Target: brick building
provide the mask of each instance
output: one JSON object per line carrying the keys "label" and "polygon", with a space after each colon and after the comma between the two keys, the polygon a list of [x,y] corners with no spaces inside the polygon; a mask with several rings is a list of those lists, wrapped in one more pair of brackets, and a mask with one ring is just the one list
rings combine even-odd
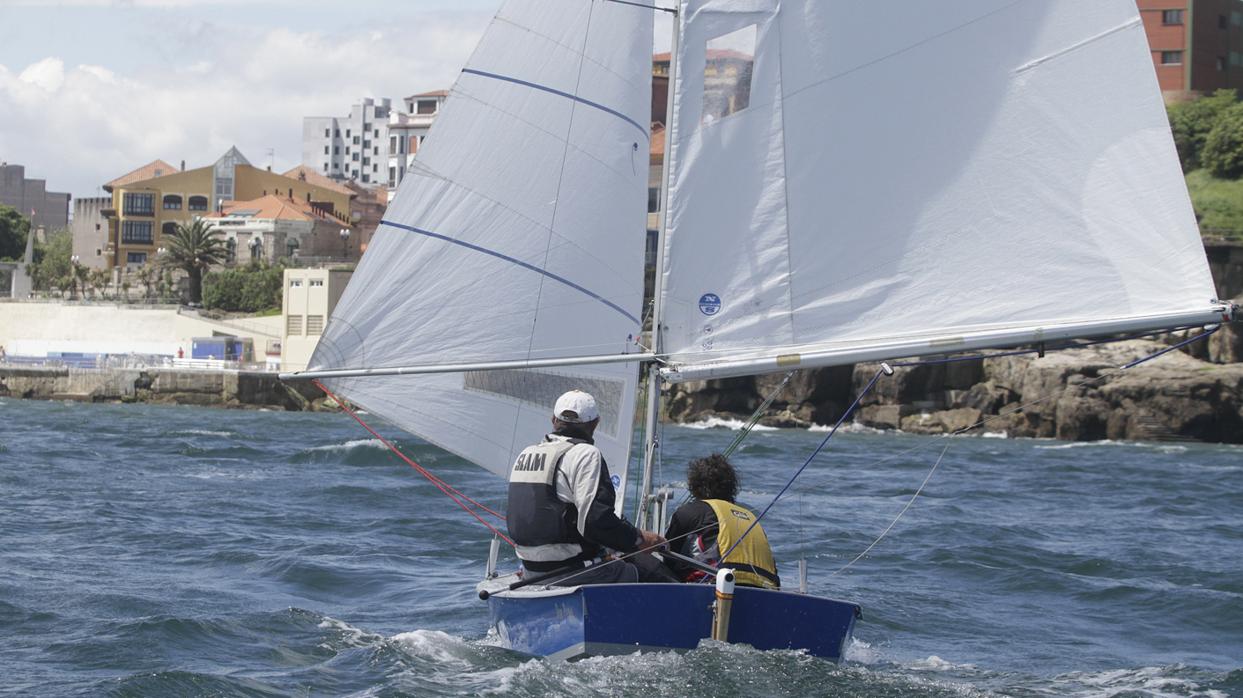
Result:
{"label": "brick building", "polygon": [[1243,92],[1243,0],[1137,0],[1149,42],[1161,89],[1167,100],[1179,100],[1210,93],[1219,89],[1237,89]]}

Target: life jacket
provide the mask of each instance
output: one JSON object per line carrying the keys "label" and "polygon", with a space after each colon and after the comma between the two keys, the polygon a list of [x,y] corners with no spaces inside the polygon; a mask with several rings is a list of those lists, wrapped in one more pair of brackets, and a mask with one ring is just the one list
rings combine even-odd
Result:
{"label": "life jacket", "polygon": [[[542,563],[554,563],[591,559],[600,554],[600,547],[584,539],[577,529],[578,512],[576,505],[561,500],[557,495],[556,479],[563,457],[575,445],[589,442],[579,439],[550,438],[542,442],[528,447],[519,454],[510,472],[508,494],[507,526],[509,534],[514,543],[529,549],[523,558],[525,566],[534,569],[550,566]],[[536,563],[527,565],[529,557]]]}
{"label": "life jacket", "polygon": [[780,580],[769,543],[761,525],[756,524],[743,539],[743,535],[756,519],[755,515],[746,508],[725,500],[709,499],[703,501],[711,507],[717,519],[719,529],[717,534],[715,555],[718,559],[721,553],[728,550],[742,537],[742,542],[729,553],[729,558],[716,563],[718,567],[728,567],[735,570],[737,583],[748,586],[775,589],[780,588]]}

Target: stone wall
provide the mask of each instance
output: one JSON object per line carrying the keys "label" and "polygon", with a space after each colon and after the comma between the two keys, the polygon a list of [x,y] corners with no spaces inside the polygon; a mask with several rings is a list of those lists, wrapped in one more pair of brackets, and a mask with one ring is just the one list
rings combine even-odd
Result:
{"label": "stone wall", "polygon": [[263,408],[285,410],[317,409],[324,405],[324,394],[307,381],[283,384],[274,373],[261,372],[152,369],[91,369],[24,367],[2,367],[0,371],[0,397],[69,400],[88,402],[144,402],[238,408]]}

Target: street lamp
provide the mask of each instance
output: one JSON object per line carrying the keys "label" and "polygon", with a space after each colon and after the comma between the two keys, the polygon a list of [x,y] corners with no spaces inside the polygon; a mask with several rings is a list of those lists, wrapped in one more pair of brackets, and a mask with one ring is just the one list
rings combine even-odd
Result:
{"label": "street lamp", "polygon": [[342,228],[339,232],[343,245],[343,257],[348,261],[349,254],[348,251],[348,242],[350,234],[350,230],[346,228]]}

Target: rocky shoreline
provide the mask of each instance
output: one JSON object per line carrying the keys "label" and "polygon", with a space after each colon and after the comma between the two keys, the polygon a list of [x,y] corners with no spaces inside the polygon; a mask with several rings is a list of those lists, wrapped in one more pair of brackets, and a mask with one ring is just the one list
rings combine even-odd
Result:
{"label": "rocky shoreline", "polygon": [[[1072,350],[950,363],[916,363],[895,367],[895,376],[882,376],[871,393],[864,397],[852,420],[867,427],[925,434],[960,433],[1003,433],[1012,437],[1042,437],[1069,440],[1189,440],[1243,444],[1243,363],[1215,363],[1175,351],[1125,371],[1118,367],[1166,348],[1164,343],[1148,340],[1132,340]],[[880,368],[878,363],[796,372],[759,421],[776,427],[800,427],[834,423]],[[673,385],[665,401],[667,418],[675,422],[696,422],[710,418],[747,419],[780,384],[783,374]],[[1219,351],[1235,347],[1237,336],[1215,344]]]}

